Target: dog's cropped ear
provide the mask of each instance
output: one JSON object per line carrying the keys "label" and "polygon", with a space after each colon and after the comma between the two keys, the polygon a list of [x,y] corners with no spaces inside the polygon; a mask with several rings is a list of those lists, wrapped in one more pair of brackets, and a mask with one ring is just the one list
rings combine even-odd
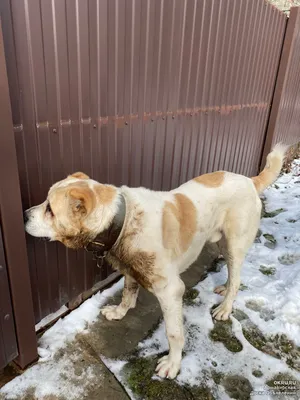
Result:
{"label": "dog's cropped ear", "polygon": [[93,209],[95,205],[96,201],[95,195],[94,194],[92,190],[88,187],[73,187],[68,193],[68,195],[70,199],[70,204],[72,208],[73,213],[84,216],[89,214]]}
{"label": "dog's cropped ear", "polygon": [[89,179],[89,176],[82,172],[77,172],[73,173],[74,174],[68,176],[68,178],[86,179]]}

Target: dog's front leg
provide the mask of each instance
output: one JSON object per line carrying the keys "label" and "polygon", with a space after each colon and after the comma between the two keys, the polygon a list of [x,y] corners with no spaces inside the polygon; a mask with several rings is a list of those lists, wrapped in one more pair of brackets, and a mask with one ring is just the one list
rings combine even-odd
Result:
{"label": "dog's front leg", "polygon": [[109,305],[102,308],[101,313],[109,320],[120,320],[125,316],[129,309],[135,308],[139,290],[139,285],[130,275],[125,275],[125,279],[124,286],[121,303],[118,305]]}
{"label": "dog's front leg", "polygon": [[184,344],[183,319],[182,314],[182,298],[185,288],[184,284],[180,278],[177,277],[168,282],[167,286],[154,292],[158,299],[161,306],[165,322],[167,336],[169,344],[169,354],[159,359],[156,371],[159,376],[163,378],[167,377],[171,379],[175,378],[179,371],[182,357],[182,352]]}

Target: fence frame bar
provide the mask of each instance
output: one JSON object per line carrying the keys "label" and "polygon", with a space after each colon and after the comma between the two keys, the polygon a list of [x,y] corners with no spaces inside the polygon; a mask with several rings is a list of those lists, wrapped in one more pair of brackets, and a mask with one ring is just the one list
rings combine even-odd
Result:
{"label": "fence frame bar", "polygon": [[17,160],[13,128],[11,107],[7,75],[1,21],[0,22],[0,169],[1,173],[0,196],[0,205],[4,244],[12,299],[19,356],[15,361],[22,369],[37,359],[37,343],[36,339],[33,306],[28,263],[23,217]]}

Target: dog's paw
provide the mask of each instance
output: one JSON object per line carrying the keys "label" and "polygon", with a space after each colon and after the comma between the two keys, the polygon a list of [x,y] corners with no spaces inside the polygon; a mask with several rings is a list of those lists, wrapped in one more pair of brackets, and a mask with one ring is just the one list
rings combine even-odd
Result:
{"label": "dog's paw", "polygon": [[224,300],[221,304],[212,311],[212,316],[217,320],[227,320],[232,311],[232,304],[226,303]]}
{"label": "dog's paw", "polygon": [[221,285],[216,287],[215,286],[214,293],[218,294],[222,296],[225,296],[227,292],[227,287],[225,285]]}
{"label": "dog's paw", "polygon": [[174,361],[170,359],[169,355],[167,355],[159,359],[158,364],[155,371],[159,377],[164,378],[174,379],[177,375],[180,369],[180,362],[174,362]]}
{"label": "dog's paw", "polygon": [[115,305],[108,305],[110,306],[105,306],[105,307],[101,309],[101,313],[105,316],[107,320],[120,320],[125,316],[126,312],[127,311],[123,308],[119,306]]}

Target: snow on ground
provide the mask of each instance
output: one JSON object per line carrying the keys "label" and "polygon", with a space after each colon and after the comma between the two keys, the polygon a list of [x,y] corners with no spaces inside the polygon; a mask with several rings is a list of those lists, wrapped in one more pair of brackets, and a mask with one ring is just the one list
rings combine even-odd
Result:
{"label": "snow on ground", "polygon": [[39,323],[35,325],[35,331],[37,332],[42,329],[46,327],[47,325],[52,323],[53,321],[58,319],[68,312],[69,310],[64,304],[60,309],[55,312],[48,315],[42,319]]}
{"label": "snow on ground", "polygon": [[[293,172],[281,176],[274,185],[264,192],[267,215],[261,222],[261,235],[253,245],[248,254],[241,273],[242,290],[240,290],[233,308],[246,317],[239,321],[235,317],[231,317],[232,325],[232,334],[242,345],[242,350],[234,352],[228,350],[222,342],[210,340],[211,331],[215,328],[210,313],[211,307],[222,300],[220,296],[213,293],[213,287],[225,283],[227,276],[227,269],[223,268],[220,272],[211,274],[194,288],[200,293],[192,305],[185,305],[184,310],[186,337],[185,354],[183,358],[181,371],[177,378],[177,383],[191,387],[205,384],[217,399],[229,399],[223,386],[214,382],[213,375],[239,375],[248,379],[253,389],[251,398],[263,400],[271,398],[270,392],[266,391],[266,382],[270,381],[278,373],[286,373],[300,381],[299,359],[295,360],[297,370],[287,365],[283,349],[285,345],[290,346],[290,340],[299,346],[300,341],[300,172],[300,160],[294,162]],[[139,344],[139,357],[147,357],[160,354],[168,349],[163,321],[152,336]],[[260,332],[267,338],[268,343],[264,352],[259,350],[260,343],[255,348],[245,337],[243,329],[251,333]],[[107,365],[127,387],[132,398],[134,398],[123,372],[124,365],[119,361],[106,360]],[[281,355],[281,360],[270,356],[274,351]],[[283,344],[276,342],[276,333],[282,338]],[[252,371],[261,371],[257,375],[263,376],[254,376]],[[262,390],[260,394],[254,393]],[[300,387],[298,394],[300,399]]]}
{"label": "snow on ground", "polygon": [[56,351],[63,347],[74,339],[77,333],[86,331],[90,325],[94,323],[99,315],[100,308],[106,303],[108,299],[124,286],[124,279],[122,279],[110,288],[98,293],[86,301],[78,308],[73,311],[64,318],[56,322],[51,328],[46,331],[40,339],[39,342],[38,352],[40,357],[40,361],[45,361],[54,356]]}
{"label": "snow on ground", "polygon": [[[81,359],[80,354],[65,352],[61,358],[57,359],[54,358],[45,362],[40,362],[28,369],[21,375],[15,378],[4,386],[0,391],[0,399],[3,394],[5,400],[22,399],[30,398],[38,399],[42,399],[48,396],[57,396],[61,398],[71,399],[81,399],[90,383],[95,377],[94,369],[92,365],[78,371],[73,366],[80,363]],[[97,379],[101,379],[101,376],[97,376]]]}
{"label": "snow on ground", "polygon": [[[81,350],[79,346],[76,349],[68,348],[68,344],[72,342],[78,333],[83,333],[88,330],[88,327],[96,321],[101,307],[107,302],[108,298],[112,296],[124,286],[124,280],[122,279],[109,289],[99,292],[89,299],[84,302],[81,306],[62,319],[58,321],[42,335],[38,343],[39,362],[28,369],[24,373],[5,385],[0,391],[0,399],[3,394],[5,399],[24,398],[25,394],[33,390],[36,399],[41,399],[45,396],[50,395],[54,395],[61,396],[69,400],[82,398],[85,391],[95,377],[95,366],[92,364],[86,368],[81,368]],[[60,354],[59,352],[60,348],[64,351]],[[97,375],[97,379],[102,378]]]}

